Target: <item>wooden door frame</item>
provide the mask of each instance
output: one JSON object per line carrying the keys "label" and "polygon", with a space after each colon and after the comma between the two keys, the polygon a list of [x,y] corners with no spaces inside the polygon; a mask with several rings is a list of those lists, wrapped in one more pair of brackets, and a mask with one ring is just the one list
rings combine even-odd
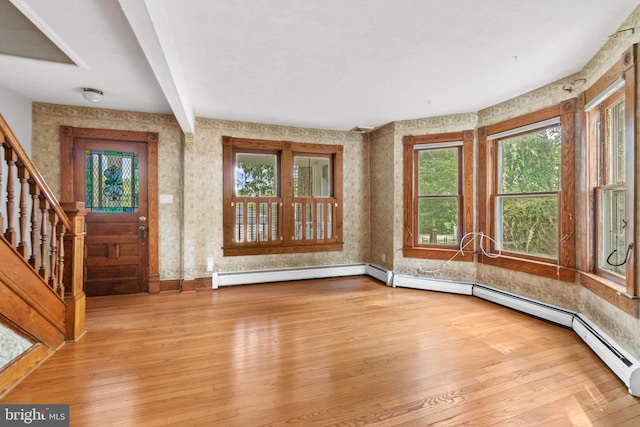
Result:
{"label": "wooden door frame", "polygon": [[74,178],[73,170],[74,142],[76,138],[112,140],[143,143],[147,144],[148,175],[147,179],[148,215],[147,221],[148,241],[148,257],[147,276],[149,293],[156,293],[160,292],[159,268],[158,223],[158,146],[159,134],[155,132],[146,132],[73,127],[69,126],[60,126],[60,158],[61,202],[74,202]]}

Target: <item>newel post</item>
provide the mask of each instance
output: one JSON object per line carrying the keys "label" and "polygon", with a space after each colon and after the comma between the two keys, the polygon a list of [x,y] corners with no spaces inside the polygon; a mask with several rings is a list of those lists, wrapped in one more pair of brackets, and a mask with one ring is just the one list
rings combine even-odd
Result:
{"label": "newel post", "polygon": [[65,292],[64,299],[67,305],[66,318],[66,329],[65,340],[70,341],[77,341],[85,334],[85,321],[86,297],[83,288],[83,284],[85,224],[85,217],[88,212],[83,202],[69,202],[60,204],[68,217],[72,227],[64,236],[65,266],[63,280]]}

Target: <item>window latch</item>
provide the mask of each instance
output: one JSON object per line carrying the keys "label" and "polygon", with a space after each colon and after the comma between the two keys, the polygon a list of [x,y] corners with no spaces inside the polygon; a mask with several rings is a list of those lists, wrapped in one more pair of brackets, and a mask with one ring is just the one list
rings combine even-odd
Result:
{"label": "window latch", "polygon": [[615,264],[611,262],[611,259],[614,254],[617,253],[617,249],[614,249],[609,255],[606,260],[606,263],[611,266],[616,267],[622,266],[626,264],[628,261],[630,254],[631,251],[633,247],[633,243],[629,243],[623,262]]}

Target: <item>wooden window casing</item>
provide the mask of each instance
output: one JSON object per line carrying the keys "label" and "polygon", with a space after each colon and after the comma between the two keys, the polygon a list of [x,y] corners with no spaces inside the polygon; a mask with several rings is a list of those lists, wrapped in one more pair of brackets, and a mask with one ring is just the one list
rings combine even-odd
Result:
{"label": "wooden window casing", "polygon": [[[574,161],[575,151],[574,130],[577,99],[572,99],[555,106],[478,129],[478,180],[479,184],[477,196],[478,204],[478,231],[495,240],[497,231],[496,226],[496,198],[498,194],[497,169],[498,169],[497,158],[499,139],[491,139],[487,137],[529,126],[534,127],[538,124],[558,117],[561,134],[561,156],[560,177],[561,187],[558,193],[558,242],[557,259],[553,260],[521,253],[503,252],[500,257],[486,256],[480,252],[477,260],[482,263],[565,281],[573,281],[575,277],[575,191],[575,168]],[[498,254],[498,249],[487,239],[483,239],[483,248],[487,253]]]}
{"label": "wooden window casing", "polygon": [[[636,78],[637,45],[632,45],[608,71],[581,95],[582,113],[582,137],[585,144],[583,166],[585,173],[585,184],[581,186],[578,196],[579,208],[585,213],[579,225],[580,230],[584,230],[580,240],[584,242],[578,261],[580,284],[634,317],[640,317],[640,293],[636,266],[638,260],[636,243],[638,239],[637,218],[638,201],[636,195],[638,175],[635,171],[638,154],[636,130],[636,109],[637,89]],[[625,189],[625,236],[626,244],[632,244],[623,277],[598,267],[598,257],[602,257],[600,241],[604,233],[599,219],[600,211],[600,198],[604,191],[618,189]],[[610,173],[606,154],[602,151],[607,138],[606,119],[605,111],[621,99],[624,100],[625,179],[619,182],[612,182],[606,179],[606,175]],[[624,81],[623,86],[616,92],[603,97],[601,101],[597,101],[606,91],[620,81]]]}
{"label": "wooden window casing", "polygon": [[[473,151],[474,131],[468,131],[404,137],[404,219],[403,252],[404,257],[430,259],[447,260],[455,256],[454,261],[473,261],[473,250],[468,251],[463,254],[459,253],[459,243],[465,234],[473,230]],[[429,145],[436,147],[440,144],[445,144],[455,142],[461,142],[458,152],[458,166],[457,183],[458,193],[447,195],[448,198],[456,198],[458,205],[457,244],[453,245],[430,244],[419,239],[418,213],[419,188],[418,178],[418,158],[420,150],[416,148],[424,144],[426,150],[430,150]]]}
{"label": "wooden window casing", "polygon": [[[343,247],[342,218],[343,214],[342,197],[342,179],[343,147],[339,145],[316,144],[223,137],[223,252],[225,256],[332,251],[340,251]],[[236,154],[273,154],[276,158],[276,194],[253,196],[236,195]],[[297,156],[327,160],[326,179],[323,195],[306,194],[302,197],[294,197],[294,160]]]}

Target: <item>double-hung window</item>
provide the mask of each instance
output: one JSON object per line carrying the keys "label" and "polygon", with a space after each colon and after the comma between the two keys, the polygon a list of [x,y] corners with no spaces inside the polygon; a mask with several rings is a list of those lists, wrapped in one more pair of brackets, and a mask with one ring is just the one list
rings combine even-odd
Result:
{"label": "double-hung window", "polygon": [[223,187],[224,207],[223,211],[224,243],[223,249],[225,256],[238,255],[330,251],[342,249],[342,146],[259,140],[223,137],[224,176]]}
{"label": "double-hung window", "polygon": [[604,101],[594,110],[588,111],[589,123],[594,126],[597,134],[602,135],[594,145],[599,156],[597,164],[598,176],[598,184],[595,188],[595,206],[597,222],[596,239],[597,245],[596,250],[597,258],[596,269],[600,275],[609,276],[620,282],[624,281],[626,274],[626,265],[628,261],[632,237],[625,234],[629,220],[626,214],[626,185],[627,181],[626,166],[627,151],[625,137],[625,105],[624,94],[622,87]]}
{"label": "double-hung window", "polygon": [[561,131],[558,117],[542,123],[536,123],[534,129],[519,131],[515,129],[507,132],[508,135],[495,136],[494,155],[496,178],[496,190],[494,195],[495,229],[496,248],[503,252],[551,260],[557,259],[558,251],[558,223],[561,159]]}
{"label": "double-hung window", "polygon": [[479,211],[479,230],[491,238],[483,241],[485,253],[494,255],[480,257],[480,262],[566,280],[573,280],[575,263],[574,232],[574,120],[576,100],[574,99],[553,107],[480,129],[479,133],[480,159],[480,183],[479,197],[484,208]]}
{"label": "double-hung window", "polygon": [[[472,230],[473,220],[472,189],[473,167],[473,131],[415,136],[405,136],[404,141],[404,174],[405,186],[404,203],[404,255],[408,257],[442,259],[448,259],[456,253],[465,234]],[[464,256],[460,254],[455,260],[473,260],[470,255]]]}
{"label": "double-hung window", "polygon": [[635,249],[634,244],[636,232],[635,160],[636,156],[635,131],[636,112],[635,107],[636,88],[635,46],[624,54],[619,62],[584,93],[584,133],[586,145],[584,165],[587,190],[581,200],[589,215],[585,215],[582,226],[590,233],[584,238],[586,250],[580,260],[581,283],[631,314],[638,315],[638,305],[633,298],[639,295],[635,282]]}

